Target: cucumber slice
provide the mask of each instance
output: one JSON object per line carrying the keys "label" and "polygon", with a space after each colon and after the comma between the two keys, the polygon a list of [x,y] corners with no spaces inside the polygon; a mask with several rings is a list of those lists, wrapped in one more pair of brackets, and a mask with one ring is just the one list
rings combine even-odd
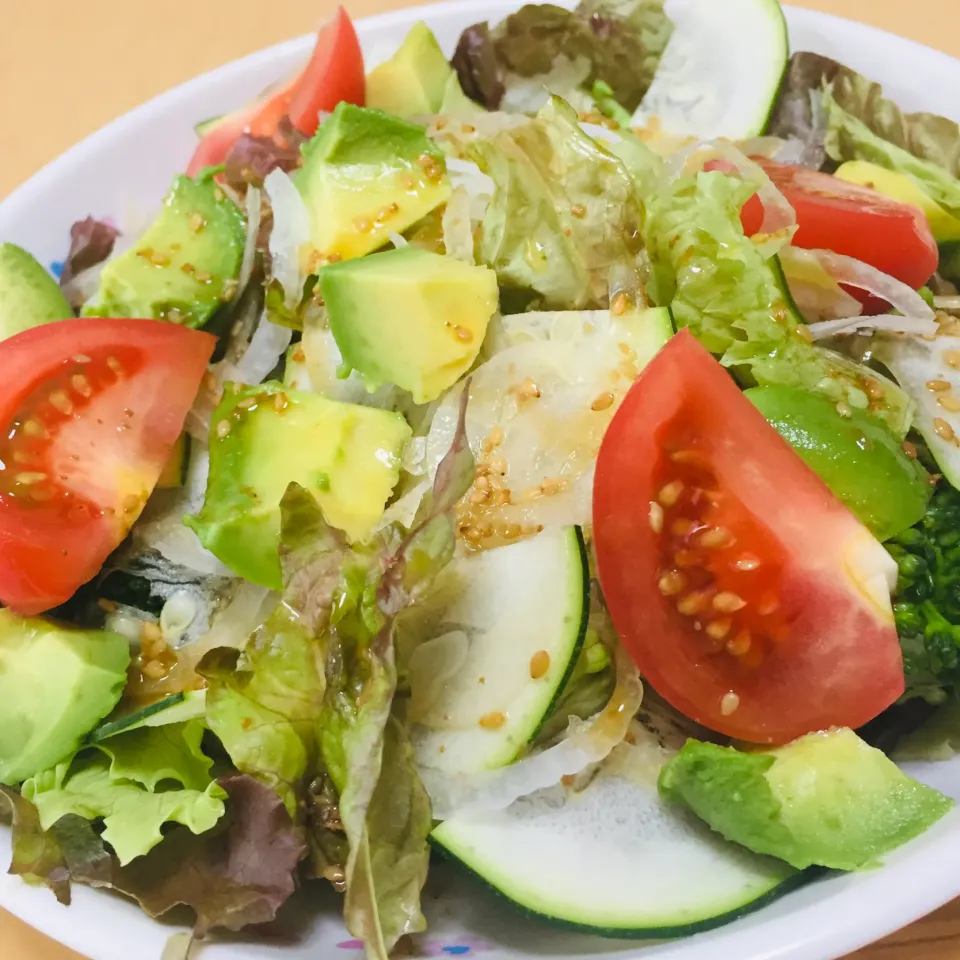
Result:
{"label": "cucumber slice", "polygon": [[[873,355],[888,368],[901,387],[916,405],[914,425],[924,438],[943,475],[956,489],[960,490],[960,414],[949,409],[941,401],[960,398],[960,369],[955,365],[960,363],[960,337],[939,335],[931,341],[918,337],[886,337],[874,348]],[[949,389],[933,391],[926,386],[932,381],[941,381],[949,385]]]}
{"label": "cucumber slice", "polygon": [[185,485],[190,452],[190,436],[184,432],[178,439],[173,447],[169,458],[157,482],[157,489],[171,489],[181,487]]}
{"label": "cucumber slice", "polygon": [[173,694],[130,714],[104,723],[92,731],[88,737],[88,742],[95,743],[105,740],[117,734],[145,727],[156,727],[201,718],[205,715],[205,690],[199,690]]}
{"label": "cucumber slice", "polygon": [[731,921],[801,883],[807,878],[780,861],[758,856],[727,842],[659,797],[655,780],[664,756],[651,756],[652,744],[638,740],[638,746],[621,745],[590,784],[580,792],[560,785],[522,799],[503,812],[444,821],[431,836],[444,852],[518,907],[558,925],[616,938],[660,938],[690,934]]}
{"label": "cucumber slice", "polygon": [[632,125],[647,125],[654,117],[667,133],[708,139],[721,136],[733,140],[744,139],[764,132],[789,58],[787,25],[778,0],[674,0],[666,7],[675,27],[651,85],[634,116]]}
{"label": "cucumber slice", "polygon": [[222,115],[219,115],[193,125],[196,134],[199,138],[203,138],[207,134],[213,130],[224,118]]}
{"label": "cucumber slice", "polygon": [[563,689],[579,655],[589,620],[589,567],[581,530],[575,526],[544,531],[532,539],[471,555],[448,566],[435,587],[438,600],[415,628],[439,639],[420,646],[411,662],[413,742],[419,764],[447,772],[469,772],[499,768],[512,762],[536,734]]}

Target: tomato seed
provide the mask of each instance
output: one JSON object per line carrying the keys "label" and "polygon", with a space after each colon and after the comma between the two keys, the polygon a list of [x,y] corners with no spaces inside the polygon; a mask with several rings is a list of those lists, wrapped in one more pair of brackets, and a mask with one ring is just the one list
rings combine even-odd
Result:
{"label": "tomato seed", "polygon": [[737,710],[740,704],[740,698],[734,692],[730,691],[721,698],[720,705],[721,714],[724,716],[730,716]]}
{"label": "tomato seed", "polygon": [[610,408],[614,402],[614,398],[613,393],[605,392],[595,398],[591,405],[591,410],[595,412],[600,412]]}
{"label": "tomato seed", "polygon": [[705,549],[717,549],[729,545],[733,539],[729,531],[725,528],[719,526],[710,528],[700,534],[698,538],[698,542],[701,547]]}
{"label": "tomato seed", "polygon": [[769,596],[764,598],[759,606],[757,611],[760,616],[769,616],[776,612],[779,608],[779,602],[776,597]]}
{"label": "tomato seed", "polygon": [[742,609],[746,606],[746,602],[736,594],[728,591],[717,593],[713,600],[713,606],[718,612],[727,613],[733,613]]}
{"label": "tomato seed", "polygon": [[679,571],[667,571],[662,574],[658,581],[658,588],[661,594],[665,596],[674,596],[680,594],[686,587],[688,583],[687,577]]}
{"label": "tomato seed", "polygon": [[87,378],[81,374],[76,374],[71,377],[71,385],[78,394],[85,398],[91,397],[93,392],[92,388]]}
{"label": "tomato seed", "polygon": [[33,419],[29,419],[23,423],[22,430],[26,436],[43,438],[47,438],[47,431],[41,423]]}
{"label": "tomato seed", "polygon": [[726,647],[730,654],[740,657],[747,653],[751,647],[752,639],[749,631],[742,630],[731,640],[727,642]]}
{"label": "tomato seed", "polygon": [[707,605],[708,601],[708,596],[702,592],[694,592],[680,599],[677,603],[677,608],[680,613],[685,616],[692,616],[702,612]]}
{"label": "tomato seed", "polygon": [[734,567],[739,571],[746,572],[750,572],[759,568],[760,564],[760,560],[752,555],[747,554],[738,559],[734,564]]}
{"label": "tomato seed", "polygon": [[731,628],[732,624],[730,619],[725,618],[712,621],[706,625],[706,633],[713,639],[718,641],[725,639]]}
{"label": "tomato seed", "polygon": [[676,480],[669,483],[662,488],[659,493],[658,498],[660,504],[665,507],[672,507],[677,503],[684,489],[684,485],[681,480]]}
{"label": "tomato seed", "polygon": [[32,472],[28,471],[16,474],[14,478],[16,483],[25,486],[29,486],[36,483],[44,481],[48,479],[48,474],[41,472]]}
{"label": "tomato seed", "polygon": [[674,521],[671,525],[671,532],[678,537],[685,537],[694,531],[697,526],[696,522],[687,518],[681,518]]}
{"label": "tomato seed", "polygon": [[664,516],[664,511],[658,502],[651,501],[649,505],[649,520],[650,526],[654,533],[660,534],[663,528]]}
{"label": "tomato seed", "polygon": [[71,415],[74,408],[72,403],[64,391],[58,390],[50,393],[49,400],[52,406],[59,412],[65,416]]}

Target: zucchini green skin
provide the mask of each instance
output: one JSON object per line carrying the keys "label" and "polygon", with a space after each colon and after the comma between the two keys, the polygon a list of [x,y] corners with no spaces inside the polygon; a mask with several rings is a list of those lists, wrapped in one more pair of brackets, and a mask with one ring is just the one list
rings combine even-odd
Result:
{"label": "zucchini green skin", "polygon": [[740,907],[709,918],[685,924],[669,924],[653,927],[600,927],[541,913],[524,906],[490,883],[482,876],[431,836],[432,847],[443,859],[456,864],[474,880],[500,900],[525,917],[545,923],[555,928],[612,939],[645,940],[674,939],[711,931],[740,919],[778,900],[788,894],[832,872],[820,867],[811,867],[788,878],[766,893]]}
{"label": "zucchini green skin", "polygon": [[560,701],[574,671],[585,640],[589,622],[590,610],[590,573],[588,553],[582,528],[576,525],[574,529],[583,571],[581,614],[581,619],[578,630],[578,635],[572,650],[563,679],[558,685],[553,697],[547,706],[538,724],[529,739],[529,743],[534,742]]}
{"label": "zucchini green skin", "polygon": [[175,693],[124,716],[103,723],[92,731],[87,738],[87,743],[99,743],[117,734],[146,726],[159,726],[165,724],[156,720],[160,714],[170,710],[176,710],[175,714],[171,714],[168,722],[180,722],[205,716],[205,698],[200,696],[201,691],[192,691],[188,693]]}

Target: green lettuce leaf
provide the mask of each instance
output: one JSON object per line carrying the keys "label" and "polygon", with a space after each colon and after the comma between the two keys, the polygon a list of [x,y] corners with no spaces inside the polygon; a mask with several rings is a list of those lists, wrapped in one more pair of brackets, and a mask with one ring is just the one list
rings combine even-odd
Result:
{"label": "green lettuce leaf", "polygon": [[227,799],[228,815],[213,829],[198,836],[185,827],[175,827],[157,848],[123,866],[88,819],[68,814],[43,832],[35,807],[22,797],[17,802],[18,813],[14,833],[15,858],[12,873],[44,880],[63,902],[69,902],[70,881],[110,889],[136,900],[150,917],[160,917],[181,904],[196,912],[195,936],[201,937],[217,926],[236,931],[248,925],[270,922],[297,887],[297,866],[306,849],[277,793],[248,776],[232,775],[221,778],[216,785]]}
{"label": "green lettuce leaf", "polygon": [[641,212],[632,177],[620,159],[580,129],[575,111],[558,98],[553,98],[534,120],[475,143],[470,156],[495,183],[495,194],[482,223],[477,252],[481,261],[496,270],[502,286],[532,291],[546,307],[557,309],[583,309],[607,305],[609,271],[615,263],[633,263],[638,252]]}
{"label": "green lettuce leaf", "polygon": [[[163,840],[162,826],[175,821],[197,834],[210,830],[224,814],[224,792],[210,777],[212,762],[199,751],[204,724],[196,721],[157,728],[144,728],[119,735],[106,744],[86,749],[73,758],[24,782],[22,795],[37,807],[42,828],[47,829],[69,813],[91,820],[104,819],[103,839],[113,847],[121,865],[146,854]],[[158,789],[161,783],[168,784],[178,782],[180,789]]]}
{"label": "green lettuce leaf", "polygon": [[900,438],[907,434],[914,406],[904,392],[888,379],[836,353],[812,343],[790,297],[778,260],[744,235],[740,220],[740,207],[755,189],[751,184],[718,171],[700,173],[665,182],[648,199],[644,236],[652,267],[648,292],[658,306],[670,306],[679,327],[689,327],[700,342],[748,382],[789,385],[821,393],[838,402],[874,413]]}

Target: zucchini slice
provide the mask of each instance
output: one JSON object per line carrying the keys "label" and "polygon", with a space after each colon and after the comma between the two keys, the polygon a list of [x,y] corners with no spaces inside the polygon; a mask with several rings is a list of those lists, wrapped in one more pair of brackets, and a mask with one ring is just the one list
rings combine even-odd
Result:
{"label": "zucchini slice", "polygon": [[673,0],[666,10],[676,25],[651,85],[634,116],[633,126],[648,125],[654,118],[667,133],[708,139],[722,136],[735,141],[761,134],[768,122],[789,57],[787,26],[779,0]]}
{"label": "zucchini slice", "polygon": [[88,738],[88,743],[98,743],[120,733],[131,731],[143,727],[156,727],[201,718],[205,715],[205,690],[183,692],[170,695],[147,706],[123,716],[105,722],[91,732]]}
{"label": "zucchini slice", "polygon": [[584,789],[560,785],[519,800],[503,812],[446,820],[431,835],[444,854],[456,860],[487,885],[525,911],[557,925],[615,938],[663,938],[690,934],[732,921],[808,879],[781,861],[756,855],[728,842],[658,796],[656,778],[667,752],[639,738],[636,746],[622,744]]}
{"label": "zucchini slice", "polygon": [[493,769],[512,763],[534,737],[559,696],[577,660],[586,632],[589,613],[589,567],[581,530],[575,526],[547,530],[528,540],[470,555],[449,565],[439,579],[435,592],[437,599],[416,632],[438,638],[419,647],[411,660],[413,742],[419,764],[441,772],[468,772]]}

